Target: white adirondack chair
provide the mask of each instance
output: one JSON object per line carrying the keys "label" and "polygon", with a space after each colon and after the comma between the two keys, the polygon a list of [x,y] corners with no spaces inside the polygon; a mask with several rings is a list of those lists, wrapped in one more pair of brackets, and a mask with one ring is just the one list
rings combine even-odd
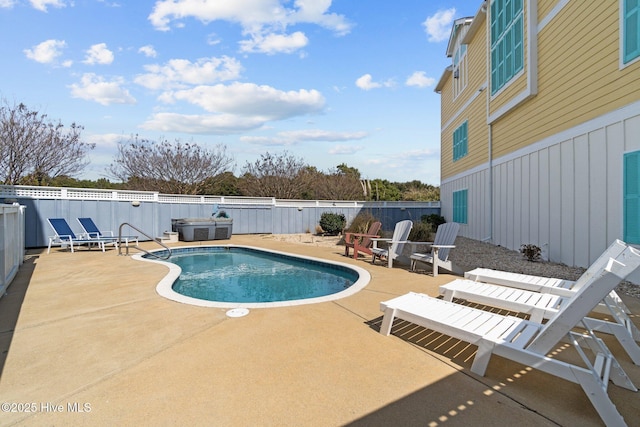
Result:
{"label": "white adirondack chair", "polygon": [[[479,346],[470,371],[483,376],[493,354],[524,364],[580,385],[603,421],[610,426],[626,426],[624,420],[607,394],[608,381],[632,391],[637,389],[601,339],[592,334],[580,334],[572,331],[603,298],[621,281],[640,267],[640,252],[630,247],[614,259],[610,259],[606,266],[594,274],[559,311],[554,317],[544,324],[512,316],[506,316],[478,309],[416,293],[409,293],[381,303],[381,309],[384,313],[380,333],[389,336],[395,317]],[[582,358],[585,366],[577,365],[546,356],[565,338],[571,343]],[[592,361],[580,345],[584,342],[595,354]]]}
{"label": "white adirondack chair", "polygon": [[[382,259],[383,258],[387,259],[388,267],[392,269],[393,261],[401,257],[405,245],[408,241],[408,237],[414,223],[410,220],[404,220],[396,223],[393,235],[391,239],[381,238],[370,238],[373,242],[373,247],[371,248],[372,256],[372,264],[375,264],[376,258]],[[389,244],[387,248],[378,248],[376,243],[380,241],[385,241]]]}
{"label": "white adirondack chair", "polygon": [[436,277],[440,268],[456,273],[461,273],[461,270],[454,265],[448,258],[450,251],[455,248],[454,244],[459,230],[460,224],[453,222],[441,224],[437,229],[434,242],[410,242],[411,245],[429,245],[432,252],[426,253],[413,252],[410,256],[411,264],[411,271],[415,270],[417,262],[427,263],[432,265],[433,276]]}

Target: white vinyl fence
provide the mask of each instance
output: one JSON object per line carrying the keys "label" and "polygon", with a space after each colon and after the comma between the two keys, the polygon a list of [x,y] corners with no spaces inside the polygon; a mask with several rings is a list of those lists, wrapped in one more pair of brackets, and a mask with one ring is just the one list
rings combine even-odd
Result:
{"label": "white vinyl fence", "polygon": [[25,249],[25,207],[17,204],[7,205],[8,204],[0,205],[0,298],[4,295],[7,289],[17,272],[24,259]]}
{"label": "white vinyl fence", "polygon": [[396,222],[407,219],[418,221],[425,215],[440,213],[440,202],[393,201],[290,200],[265,197],[209,196],[171,195],[152,192],[119,190],[0,185],[0,201],[17,202],[26,207],[24,244],[26,248],[46,247],[52,231],[47,218],[64,218],[77,233],[82,232],[76,219],[82,217],[92,217],[101,230],[117,232],[122,223],[131,224],[143,230],[148,236],[161,237],[164,232],[172,231],[173,220],[183,218],[210,218],[214,212],[223,211],[233,220],[233,234],[277,234],[314,233],[323,213],[328,212],[345,215],[348,225],[360,212],[369,213],[382,222],[384,231],[392,231]]}

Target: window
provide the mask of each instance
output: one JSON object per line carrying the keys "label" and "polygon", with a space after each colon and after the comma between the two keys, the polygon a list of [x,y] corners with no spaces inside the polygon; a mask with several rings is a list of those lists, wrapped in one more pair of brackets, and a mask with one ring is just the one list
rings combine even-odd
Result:
{"label": "window", "polygon": [[462,125],[455,130],[453,134],[453,162],[467,155],[468,151],[468,123],[466,120]]}
{"label": "window", "polygon": [[458,27],[460,28],[460,33],[457,37],[456,41],[456,45],[452,60],[453,84],[453,95],[454,99],[463,91],[467,84],[468,79],[466,55],[467,47],[468,46],[460,43],[468,29],[467,25]]}
{"label": "window", "polygon": [[455,222],[463,224],[467,224],[467,213],[468,209],[467,198],[467,190],[453,191],[453,222]]}
{"label": "window", "polygon": [[640,57],[640,0],[623,0],[623,24],[623,61],[625,64],[639,57]]}
{"label": "window", "polygon": [[640,244],[640,151],[624,154],[623,191],[623,240],[628,243],[635,244]]}
{"label": "window", "polygon": [[490,13],[491,61],[491,88],[493,94],[506,85],[517,73],[523,69],[524,58],[523,41],[523,0],[492,0]]}

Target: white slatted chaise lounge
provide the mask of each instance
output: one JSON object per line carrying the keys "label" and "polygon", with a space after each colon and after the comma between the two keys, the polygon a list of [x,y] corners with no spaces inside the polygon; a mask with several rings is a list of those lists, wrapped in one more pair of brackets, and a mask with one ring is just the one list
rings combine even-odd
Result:
{"label": "white slatted chaise lounge", "polygon": [[[549,293],[564,296],[572,296],[580,286],[580,282],[561,279],[515,273],[504,271],[482,268],[477,268],[464,274],[464,278],[476,281],[490,283],[538,292]],[[583,275],[589,275],[600,268],[607,262],[609,258],[614,258],[625,250],[627,246],[625,242],[616,239],[591,266],[587,269]],[[617,304],[629,315],[629,311],[614,290],[607,297],[610,304]],[[605,306],[600,306],[598,311],[607,313]]]}
{"label": "white slatted chaise lounge", "polygon": [[[625,422],[607,393],[608,381],[632,391],[638,391],[604,343],[593,334],[580,334],[572,331],[587,315],[618,283],[636,270],[640,265],[640,252],[629,247],[615,259],[610,259],[606,266],[589,280],[560,310],[557,315],[544,324],[512,316],[505,316],[416,293],[409,293],[381,303],[381,309],[384,313],[380,334],[389,335],[395,318],[401,319],[478,346],[477,351],[470,370],[479,375],[484,375],[492,355],[497,355],[579,384],[604,422],[609,426],[626,426]],[[569,340],[582,359],[584,367],[546,356],[563,340]],[[580,343],[586,343],[595,354],[589,359]]]}

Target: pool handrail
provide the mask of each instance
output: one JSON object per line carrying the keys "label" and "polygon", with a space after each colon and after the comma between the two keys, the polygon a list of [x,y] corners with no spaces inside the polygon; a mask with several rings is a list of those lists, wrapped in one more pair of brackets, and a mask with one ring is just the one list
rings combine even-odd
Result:
{"label": "pool handrail", "polygon": [[[128,226],[152,241],[154,241],[167,250],[166,256],[161,256],[155,253],[146,250],[140,247],[139,244],[135,244],[135,248],[151,256],[156,258],[165,260],[170,258],[172,253],[171,248],[170,248],[159,240],[153,238],[143,231],[142,230],[127,222],[125,222],[119,225],[118,241],[121,242],[123,236],[122,231],[124,226]],[[122,255],[122,245],[118,245],[118,255]],[[126,245],[126,251],[125,255],[129,257],[129,247],[130,246]]]}

